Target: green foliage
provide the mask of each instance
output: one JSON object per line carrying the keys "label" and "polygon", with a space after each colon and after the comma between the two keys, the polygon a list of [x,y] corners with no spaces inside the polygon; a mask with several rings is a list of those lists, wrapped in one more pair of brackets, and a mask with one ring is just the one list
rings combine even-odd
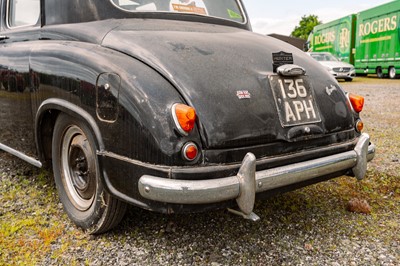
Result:
{"label": "green foliage", "polygon": [[[49,178],[50,174],[43,170],[39,172],[31,171],[35,173],[29,176],[21,175],[9,175],[0,171],[0,265],[38,265],[46,257],[50,258],[55,262],[63,256],[63,252],[67,250],[72,246],[81,245],[83,241],[79,240],[78,236],[84,234],[80,231],[71,231],[67,223],[68,219],[58,204],[55,188]],[[72,258],[67,262],[74,262]],[[72,265],[72,263],[60,263]]]}
{"label": "green foliage", "polygon": [[294,30],[292,31],[291,36],[294,37],[300,38],[306,40],[313,29],[316,26],[322,23],[322,22],[318,20],[318,16],[314,15],[310,15],[308,16],[304,15],[299,23],[299,26],[296,26]]}

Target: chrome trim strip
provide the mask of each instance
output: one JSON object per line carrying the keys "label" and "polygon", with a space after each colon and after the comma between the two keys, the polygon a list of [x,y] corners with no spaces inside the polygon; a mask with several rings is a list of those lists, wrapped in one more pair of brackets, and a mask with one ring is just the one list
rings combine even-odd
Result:
{"label": "chrome trim strip", "polygon": [[57,98],[49,98],[42,102],[37,111],[35,119],[35,126],[36,140],[39,144],[38,138],[39,140],[38,134],[39,130],[38,129],[42,116],[45,112],[52,109],[61,111],[76,118],[84,121],[92,129],[98,143],[100,151],[105,151],[105,147],[99,127],[97,124],[95,119],[86,111],[80,107],[65,100]]}
{"label": "chrome trim strip", "polygon": [[[220,202],[232,199],[236,199],[240,202],[239,207],[243,213],[250,213],[254,205],[253,198],[256,193],[266,191],[300,182],[309,180],[326,175],[345,170],[358,169],[361,174],[366,172],[366,162],[372,160],[375,154],[375,145],[369,143],[369,136],[366,134],[362,134],[355,149],[347,152],[303,162],[257,172],[253,175],[256,166],[254,155],[250,154],[245,157],[238,175],[224,178],[194,181],[184,180],[175,180],[146,175],[142,176],[139,180],[138,187],[141,196],[147,199],[166,203],[185,204],[204,204]],[[252,189],[254,182],[242,181],[242,179],[249,179],[254,178],[256,187],[255,191]],[[359,173],[354,173],[358,179],[363,178]],[[247,178],[242,176],[247,174]],[[243,200],[240,198],[248,198]]]}
{"label": "chrome trim strip", "polygon": [[[102,150],[97,152],[97,156],[105,157],[113,159],[118,160],[141,167],[145,167],[147,169],[151,169],[167,173],[170,179],[175,174],[182,174],[186,175],[195,174],[203,174],[208,172],[221,171],[238,171],[242,164],[241,162],[227,165],[218,164],[209,166],[195,167],[170,166],[164,165],[156,165],[149,163],[145,163],[141,161],[133,159],[110,152],[108,151]],[[271,161],[276,162],[276,158],[280,159],[291,158],[291,159],[295,158],[295,154],[290,154],[292,155],[286,156],[282,155],[273,157],[268,157],[257,160],[257,165],[267,165]],[[355,146],[357,141],[351,140],[334,146],[342,149],[351,145]],[[325,148],[310,150],[301,153],[303,154],[312,155],[319,151],[323,152],[331,149],[331,147],[325,147]]]}
{"label": "chrome trim strip", "polygon": [[35,166],[36,167],[40,168],[42,167],[42,163],[39,161],[20,152],[5,145],[0,143],[0,150],[2,150],[15,156]]}

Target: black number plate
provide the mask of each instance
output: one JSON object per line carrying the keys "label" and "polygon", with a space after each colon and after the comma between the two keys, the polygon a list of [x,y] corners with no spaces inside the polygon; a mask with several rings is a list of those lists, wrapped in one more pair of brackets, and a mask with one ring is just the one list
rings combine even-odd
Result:
{"label": "black number plate", "polygon": [[320,122],[321,120],[317,104],[316,104],[313,92],[309,78],[305,76],[297,77],[283,77],[274,75],[269,77],[270,83],[274,96],[280,121],[282,126],[286,127]]}

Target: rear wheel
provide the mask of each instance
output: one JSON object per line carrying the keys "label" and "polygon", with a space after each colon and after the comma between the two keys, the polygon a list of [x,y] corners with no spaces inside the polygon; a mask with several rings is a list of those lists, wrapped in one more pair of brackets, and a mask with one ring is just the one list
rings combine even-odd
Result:
{"label": "rear wheel", "polygon": [[396,68],[394,67],[390,67],[389,70],[389,78],[391,79],[395,79],[397,77],[396,72]]}
{"label": "rear wheel", "polygon": [[92,234],[97,234],[106,232],[118,224],[124,216],[126,209],[126,203],[120,201],[114,198],[105,191],[100,176],[100,171],[96,155],[96,141],[88,126],[80,120],[61,113],[57,120],[54,129],[52,144],[52,157],[54,176],[59,196],[65,210],[72,221],[78,226]]}
{"label": "rear wheel", "polygon": [[383,72],[381,67],[377,67],[376,71],[378,78],[383,78],[384,77]]}

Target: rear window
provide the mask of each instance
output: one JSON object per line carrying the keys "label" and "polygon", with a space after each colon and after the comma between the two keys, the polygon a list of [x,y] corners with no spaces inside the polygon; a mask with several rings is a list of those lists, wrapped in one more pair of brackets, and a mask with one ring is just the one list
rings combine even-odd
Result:
{"label": "rear window", "polygon": [[236,21],[241,23],[245,22],[244,15],[240,6],[236,0],[111,0],[116,6],[124,10],[136,12],[164,12],[187,13],[221,18]]}
{"label": "rear window", "polygon": [[8,0],[8,25],[11,27],[18,27],[23,26],[34,25],[38,22],[40,14],[40,0]]}

